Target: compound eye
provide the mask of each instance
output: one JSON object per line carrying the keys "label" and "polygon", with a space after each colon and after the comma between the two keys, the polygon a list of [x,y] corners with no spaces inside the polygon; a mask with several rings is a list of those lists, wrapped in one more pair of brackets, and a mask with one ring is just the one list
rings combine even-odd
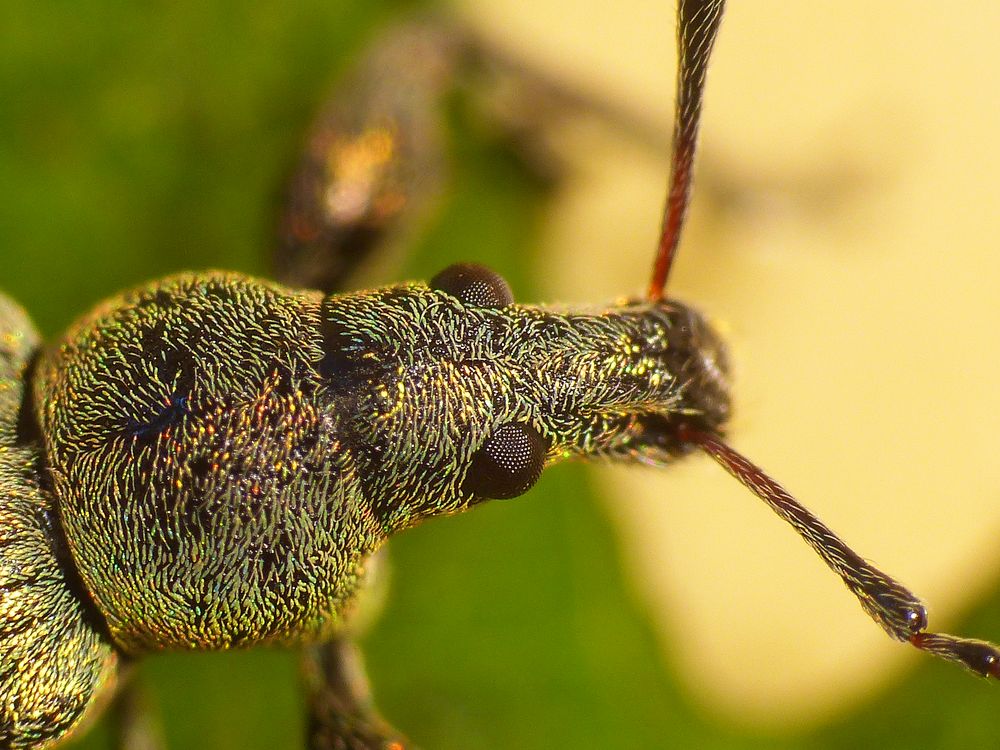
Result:
{"label": "compound eye", "polygon": [[536,429],[529,425],[521,423],[508,423],[498,428],[486,441],[474,456],[465,481],[463,489],[479,497],[489,499],[508,499],[521,495],[533,486],[539,477],[545,462],[547,450],[546,441]]}
{"label": "compound eye", "polygon": [[447,293],[468,305],[491,308],[497,308],[507,306],[513,302],[513,294],[506,280],[494,271],[482,265],[471,263],[456,263],[441,271],[432,278],[429,284],[431,288]]}

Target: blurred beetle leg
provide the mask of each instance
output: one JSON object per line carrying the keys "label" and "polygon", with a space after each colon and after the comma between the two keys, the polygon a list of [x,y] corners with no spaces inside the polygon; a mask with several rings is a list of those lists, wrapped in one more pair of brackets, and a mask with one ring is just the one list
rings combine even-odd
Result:
{"label": "blurred beetle leg", "polygon": [[427,222],[448,178],[445,106],[450,97],[459,94],[492,138],[509,149],[531,173],[550,183],[558,182],[568,169],[559,126],[570,120],[588,118],[629,133],[661,151],[669,145],[669,131],[646,124],[641,116],[566,85],[506,52],[461,22],[430,16],[399,24],[384,33],[334,89],[309,132],[303,153],[285,189],[272,264],[276,278],[288,284],[331,292],[345,288],[347,281],[368,258],[407,241]]}
{"label": "blurred beetle leg", "polygon": [[401,735],[384,720],[375,707],[359,649],[354,644],[354,639],[362,635],[377,618],[384,605],[388,588],[388,569],[384,547],[366,562],[363,583],[357,596],[345,614],[346,626],[332,641],[306,648],[303,658],[303,670],[308,702],[307,745],[308,750],[369,750],[403,750],[407,745]]}
{"label": "blurred beetle leg", "polygon": [[285,283],[329,292],[343,288],[346,280],[373,251],[409,232],[424,218],[440,193],[444,177],[444,129],[442,101],[452,82],[462,42],[451,27],[431,20],[407,22],[386,32],[345,79],[340,82],[312,127],[302,156],[287,187],[279,222],[278,243],[272,260],[276,276]]}
{"label": "blurred beetle leg", "polygon": [[308,706],[307,737],[306,747],[310,750],[403,750],[409,746],[405,739],[381,718],[374,706],[359,650],[347,636],[339,636],[324,644],[308,648],[305,653],[304,664]]}
{"label": "blurred beetle leg", "polygon": [[[430,219],[448,180],[446,102],[457,95],[487,136],[507,148],[534,175],[549,184],[558,184],[572,167],[575,139],[565,137],[565,126],[585,122],[621,134],[660,154],[670,149],[670,129],[637,109],[564,81],[511,52],[470,25],[446,16],[424,16],[396,25],[380,35],[363,57],[334,89],[309,132],[301,158],[286,185],[272,262],[275,277],[287,284],[330,292],[345,289],[359,268],[374,256],[390,256],[392,248],[405,246]],[[753,202],[755,196],[792,195],[787,186],[801,180],[747,177],[742,183],[711,169],[712,155],[707,154],[701,182],[709,201],[720,209]],[[822,198],[832,191],[856,189],[866,176],[863,166],[842,168],[831,184],[822,180],[813,190]]]}

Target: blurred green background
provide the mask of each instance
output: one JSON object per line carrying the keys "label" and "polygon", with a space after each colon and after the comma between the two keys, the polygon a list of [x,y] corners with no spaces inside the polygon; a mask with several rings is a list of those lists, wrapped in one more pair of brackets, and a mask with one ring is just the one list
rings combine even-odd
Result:
{"label": "blurred green background", "polygon": [[[279,185],[294,160],[307,124],[330,83],[386,21],[420,4],[387,2],[207,3],[15,2],[0,10],[0,286],[25,305],[49,338],[105,295],[152,277],[184,269],[219,267],[264,274]],[[693,704],[673,677],[620,573],[614,537],[580,466],[552,468],[526,499],[493,505],[407,533],[391,543],[391,586],[386,610],[364,644],[377,695],[386,715],[427,750],[454,748],[851,747],[999,747],[995,727],[1000,695],[957,669],[926,659],[899,683],[856,712],[818,729],[771,735],[720,722],[710,706]],[[295,656],[281,651],[206,655],[164,655],[144,663],[141,676],[155,688],[172,748],[293,748],[302,745]],[[453,134],[454,189],[438,221],[418,246],[406,274],[423,278],[455,259],[488,262],[507,276],[520,299],[535,298],[528,262],[536,222],[545,210],[545,188],[469,127]],[[1000,596],[993,595],[959,632],[1000,634]],[[74,747],[108,747],[103,723]]]}

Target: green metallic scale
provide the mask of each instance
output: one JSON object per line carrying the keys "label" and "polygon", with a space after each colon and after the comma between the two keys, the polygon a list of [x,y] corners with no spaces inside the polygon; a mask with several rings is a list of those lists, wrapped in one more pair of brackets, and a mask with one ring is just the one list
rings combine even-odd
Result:
{"label": "green metallic scale", "polygon": [[[7,580],[21,575],[29,592],[43,573],[48,586],[58,586],[62,616],[43,621],[8,583],[4,611],[5,632],[23,632],[11,664],[28,664],[50,679],[26,681],[17,670],[0,672],[0,694],[17,700],[1,707],[0,741],[16,748],[59,736],[85,717],[88,709],[114,682],[116,659],[167,649],[209,649],[315,642],[331,636],[340,626],[370,557],[391,534],[432,516],[459,512],[485,499],[519,495],[533,484],[545,463],[575,455],[661,463],[685,449],[670,438],[669,424],[680,417],[716,430],[728,412],[723,349],[699,315],[676,303],[625,303],[588,314],[512,304],[502,280],[479,267],[471,285],[461,266],[438,276],[436,289],[420,283],[325,297],[233,274],[212,273],[175,276],[110,300],[80,322],[36,364],[33,426],[19,429],[22,381],[18,379],[36,344],[29,324],[9,302],[4,336],[18,345],[6,351],[3,412],[5,514],[33,533],[31,546],[19,531],[4,543],[24,546],[14,567],[4,548]],[[46,489],[39,487],[38,465],[46,456]],[[482,294],[483,275],[499,293]],[[52,606],[52,591],[38,592]]]}
{"label": "green metallic scale", "polygon": [[40,443],[23,435],[21,425],[26,383],[25,372],[38,346],[38,336],[23,310],[0,294],[0,747],[39,747],[75,728],[101,694],[114,687],[119,656],[105,635],[100,618],[93,611],[81,588],[59,527],[57,503],[51,493],[41,488],[42,450]]}

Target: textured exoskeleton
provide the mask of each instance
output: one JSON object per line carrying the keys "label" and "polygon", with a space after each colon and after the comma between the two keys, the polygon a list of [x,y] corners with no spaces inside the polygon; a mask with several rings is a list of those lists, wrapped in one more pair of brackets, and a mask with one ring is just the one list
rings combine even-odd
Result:
{"label": "textured exoskeleton", "polygon": [[68,552],[54,496],[42,487],[44,466],[41,447],[33,433],[23,425],[32,418],[27,414],[25,374],[38,347],[38,336],[23,310],[0,294],[0,747],[22,748],[42,745],[76,728],[87,711],[114,687],[119,657],[106,636],[105,625],[88,600]]}
{"label": "textured exoskeleton", "polygon": [[[32,653],[32,669],[59,674],[50,682],[31,683],[28,697],[40,715],[56,700],[62,720],[25,725],[18,705],[4,705],[0,737],[17,747],[70,729],[114,677],[116,659],[166,649],[206,649],[317,642],[336,633],[370,556],[388,536],[429,516],[456,513],[486,498],[518,496],[532,485],[547,462],[576,455],[662,463],[683,450],[669,426],[679,418],[715,430],[729,412],[724,352],[700,316],[676,302],[625,302],[600,311],[568,312],[513,304],[504,281],[482,268],[455,267],[431,281],[341,295],[294,290],[236,274],[212,273],[171,277],[110,300],[79,322],[36,363],[32,413],[21,413],[22,373],[34,342],[29,325],[12,307],[7,327],[21,338],[5,359],[4,455],[13,459],[0,510],[20,520],[5,528],[6,544],[25,547],[18,560],[26,591],[46,583],[38,604],[16,604],[17,588],[6,593],[7,647],[16,632],[27,632],[11,657]],[[63,607],[59,634],[37,626],[39,605]],[[26,434],[44,436],[42,445],[19,445],[18,420],[27,421]],[[5,669],[0,688],[26,684]]]}

